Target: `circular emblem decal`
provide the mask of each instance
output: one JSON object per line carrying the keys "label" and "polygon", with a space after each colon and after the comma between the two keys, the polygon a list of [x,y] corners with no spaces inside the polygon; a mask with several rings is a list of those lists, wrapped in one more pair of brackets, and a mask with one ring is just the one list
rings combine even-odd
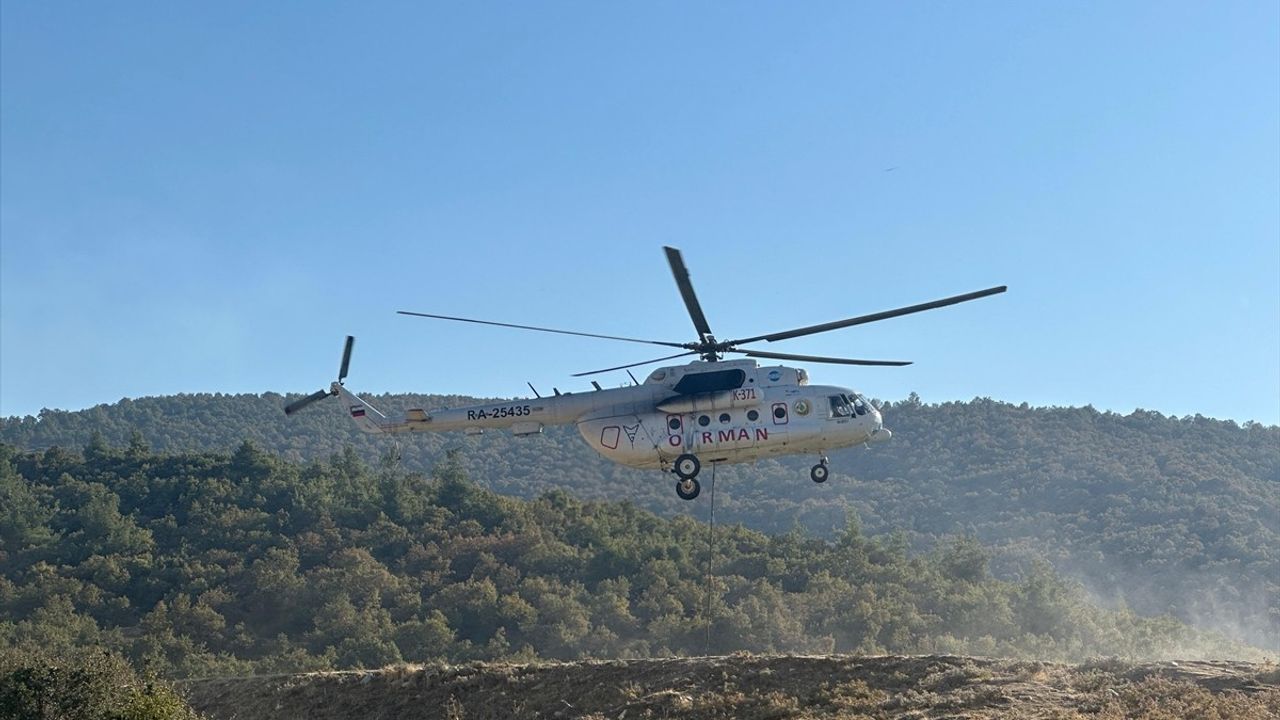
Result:
{"label": "circular emblem decal", "polygon": [[781,376],[781,372],[775,369],[768,372],[767,378],[771,381],[776,381],[780,380]]}
{"label": "circular emblem decal", "polygon": [[801,399],[796,401],[794,404],[794,410],[797,414],[802,416],[808,414],[810,410],[810,404],[805,400]]}

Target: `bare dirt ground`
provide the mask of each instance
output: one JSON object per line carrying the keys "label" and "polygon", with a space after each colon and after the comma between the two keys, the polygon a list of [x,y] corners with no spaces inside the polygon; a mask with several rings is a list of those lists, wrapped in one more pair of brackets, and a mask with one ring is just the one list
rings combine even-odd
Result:
{"label": "bare dirt ground", "polygon": [[1135,664],[1109,660],[1077,665],[949,656],[735,656],[523,664],[488,663],[392,667],[380,670],[192,680],[179,685],[195,708],[214,720],[405,718],[463,720],[534,718],[597,720],[680,719],[888,718],[1169,719],[1280,719],[1280,665],[1224,661],[1199,661]]}

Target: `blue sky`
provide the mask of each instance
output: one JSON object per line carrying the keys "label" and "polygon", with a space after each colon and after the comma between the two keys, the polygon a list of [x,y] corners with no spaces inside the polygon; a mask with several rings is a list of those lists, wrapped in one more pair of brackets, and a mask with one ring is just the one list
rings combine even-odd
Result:
{"label": "blue sky", "polygon": [[1008,294],[934,312],[767,346],[769,350],[917,361],[903,370],[809,365],[811,378],[894,400],[916,390],[927,401],[975,398],[1280,422],[1280,11],[1276,3],[571,3],[456,4],[6,3],[0,6],[0,415],[20,415],[173,392],[313,391],[333,379],[344,334],[359,337],[349,385],[358,390],[520,395],[530,380],[541,389],[588,387],[569,373],[653,357],[645,347],[399,317],[398,308],[685,342],[695,337],[660,251],[664,243],[682,248],[712,327],[721,338],[771,332],[1008,283]]}

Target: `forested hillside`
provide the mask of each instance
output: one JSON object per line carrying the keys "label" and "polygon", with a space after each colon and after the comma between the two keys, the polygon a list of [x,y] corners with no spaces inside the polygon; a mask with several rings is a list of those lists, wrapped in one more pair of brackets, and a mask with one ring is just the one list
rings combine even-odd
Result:
{"label": "forested hillside", "polygon": [[24,454],[0,444],[0,647],[58,649],[101,644],[173,675],[200,675],[382,665],[404,661],[596,656],[622,657],[732,651],[865,652],[960,652],[1070,659],[1110,653],[1130,657],[1251,655],[1250,651],[1165,618],[1101,611],[1043,564],[1009,582],[990,577],[983,548],[971,540],[956,540],[914,557],[896,540],[868,538],[854,521],[832,542],[793,533],[771,536],[737,526],[720,527],[710,592],[706,588],[707,528],[687,515],[666,521],[627,502],[583,502],[557,490],[529,502],[504,497],[470,483],[459,465],[447,462],[430,478],[389,466],[368,467],[349,451],[326,463],[291,464],[244,443],[233,453],[154,454],[138,439],[121,449],[92,442],[81,454],[57,449]]}
{"label": "forested hillside", "polygon": [[[1165,613],[1273,649],[1280,648],[1280,428],[1138,411],[1128,415],[1097,412],[1091,408],[1032,408],[986,400],[926,406],[914,398],[885,406],[885,424],[896,432],[889,444],[832,453],[833,479],[820,487],[807,480],[808,457],[721,468],[717,480],[717,517],[776,534],[798,527],[818,537],[831,538],[842,532],[848,508],[854,509],[869,534],[899,533],[904,544],[921,550],[943,537],[967,534],[998,551],[993,567],[1000,577],[1041,556],[1112,606],[1125,605],[1146,616]],[[322,403],[289,419],[280,410],[291,397],[268,395],[186,395],[125,401],[78,412],[46,411],[38,418],[0,420],[0,439],[21,448],[82,448],[98,432],[109,443],[125,443],[135,430],[157,451],[233,449],[245,438],[296,462],[324,458],[347,447],[369,462],[422,471],[441,461],[449,449],[460,450],[458,462],[475,482],[504,494],[530,498],[556,488],[580,499],[626,499],[667,516],[705,516],[707,498],[686,504],[675,497],[669,476],[614,466],[587,449],[572,428],[553,429],[544,436],[520,439],[499,432],[471,438],[456,434],[392,438],[359,434],[335,403]],[[456,405],[470,398],[393,395],[371,398],[385,410]]]}

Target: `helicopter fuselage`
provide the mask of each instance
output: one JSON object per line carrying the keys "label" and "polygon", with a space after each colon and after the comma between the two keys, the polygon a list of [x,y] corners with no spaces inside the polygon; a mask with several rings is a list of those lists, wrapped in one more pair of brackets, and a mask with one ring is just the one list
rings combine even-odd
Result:
{"label": "helicopter fuselage", "polygon": [[365,432],[436,432],[461,431],[472,434],[505,429],[519,436],[540,434],[545,427],[572,424],[591,448],[613,462],[636,468],[668,468],[681,455],[694,454],[707,463],[742,463],[776,455],[800,453],[821,454],[829,450],[888,439],[892,433],[883,428],[880,411],[850,388],[808,385],[805,370],[782,366],[760,367],[755,360],[709,361],[655,369],[643,383],[626,387],[497,402],[429,411],[414,409],[397,419],[388,418],[335,382],[335,390],[342,395],[354,420]]}

